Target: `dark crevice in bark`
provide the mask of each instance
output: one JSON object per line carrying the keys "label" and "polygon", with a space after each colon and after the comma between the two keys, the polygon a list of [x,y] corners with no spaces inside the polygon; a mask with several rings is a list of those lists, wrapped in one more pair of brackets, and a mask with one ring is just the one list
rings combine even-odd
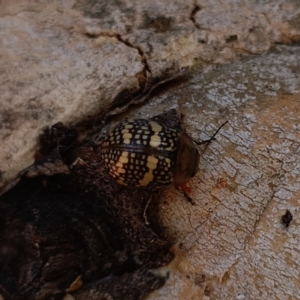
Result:
{"label": "dark crevice in bark", "polygon": [[141,61],[144,65],[146,72],[147,70],[150,74],[152,73],[150,69],[146,58],[143,51],[139,46],[135,46],[130,43],[122,38],[121,35],[117,34],[116,37],[119,41],[123,43],[127,46],[131,48],[132,48],[136,49],[141,57]]}
{"label": "dark crevice in bark", "polygon": [[192,21],[197,29],[198,29],[200,28],[199,23],[198,25],[195,19],[195,16],[197,13],[198,12],[201,10],[201,7],[196,4],[195,4],[190,16],[191,21]]}
{"label": "dark crevice in bark", "polygon": [[129,42],[123,39],[121,35],[117,33],[103,33],[95,34],[86,32],[85,34],[87,37],[95,39],[101,36],[115,37],[118,41],[126,45],[126,46],[137,50],[141,58],[141,61],[145,67],[143,68],[151,74],[152,73],[147,61],[147,60],[141,47],[137,46],[135,46]]}

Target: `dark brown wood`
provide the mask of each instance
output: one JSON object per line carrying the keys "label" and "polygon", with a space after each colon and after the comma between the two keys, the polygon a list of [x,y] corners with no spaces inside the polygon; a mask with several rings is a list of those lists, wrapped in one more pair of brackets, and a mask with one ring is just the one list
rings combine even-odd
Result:
{"label": "dark brown wood", "polygon": [[[114,299],[141,299],[147,293],[161,286],[166,279],[153,274],[149,270],[166,264],[174,257],[170,250],[170,245],[158,223],[158,219],[150,208],[149,216],[150,226],[145,223],[143,216],[144,207],[152,191],[140,189],[127,189],[118,185],[104,174],[96,149],[87,142],[72,149],[65,145],[62,149],[60,141],[48,141],[54,135],[47,130],[47,138],[42,138],[50,148],[50,154],[21,174],[20,183],[0,197],[0,284],[7,298],[25,300],[62,299],[73,282],[81,275],[82,285],[78,284],[79,290],[72,292],[77,299],[100,299],[109,295]],[[64,162],[76,160],[76,163],[65,164],[65,169],[69,167],[70,172],[62,172],[58,174]],[[70,141],[73,147],[75,142],[72,138]],[[63,127],[59,125],[59,130],[63,132]],[[25,178],[29,173],[32,178]],[[57,131],[57,126],[53,129]]]}

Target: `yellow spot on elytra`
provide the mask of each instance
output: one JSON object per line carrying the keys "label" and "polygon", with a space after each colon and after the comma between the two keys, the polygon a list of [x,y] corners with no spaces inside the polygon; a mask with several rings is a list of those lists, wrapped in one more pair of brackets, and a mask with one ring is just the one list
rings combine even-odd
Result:
{"label": "yellow spot on elytra", "polygon": [[123,134],[124,144],[130,144],[130,139],[132,138],[132,134],[130,133],[125,133]]}
{"label": "yellow spot on elytra", "polygon": [[155,148],[159,147],[161,144],[161,139],[158,135],[162,130],[162,126],[161,126],[155,122],[149,122],[150,125],[152,130],[154,131],[154,133],[151,137],[150,142],[150,146],[154,147]]}
{"label": "yellow spot on elytra", "polygon": [[122,152],[122,154],[120,158],[119,157],[119,162],[123,163],[124,164],[128,163],[128,152]]}
{"label": "yellow spot on elytra", "polygon": [[119,172],[118,174],[116,171],[112,171],[110,172],[111,176],[115,178],[119,176]]}
{"label": "yellow spot on elytra", "polygon": [[158,160],[155,156],[150,156],[150,154],[147,158],[147,166],[149,169],[149,171],[148,172],[144,174],[143,178],[139,181],[140,186],[146,186],[153,181],[154,177],[153,174],[153,170],[156,168]]}
{"label": "yellow spot on elytra", "polygon": [[116,163],[116,167],[123,168],[123,163],[119,161]]}
{"label": "yellow spot on elytra", "polygon": [[167,151],[173,151],[174,149],[174,143],[172,139],[169,139],[170,146],[165,148]]}
{"label": "yellow spot on elytra", "polygon": [[117,183],[123,185],[127,185],[121,180],[117,180]]}
{"label": "yellow spot on elytra", "polygon": [[132,134],[130,133],[124,133],[123,135],[123,139],[131,139],[132,138]]}
{"label": "yellow spot on elytra", "polygon": [[[150,156],[150,154],[147,158],[148,163],[152,163],[157,164],[158,160],[155,156]],[[148,167],[148,164],[147,165]]]}
{"label": "yellow spot on elytra", "polygon": [[146,173],[143,178],[143,179],[139,181],[140,186],[146,186],[151,182],[152,182],[154,177],[152,173],[152,172],[150,173]]}
{"label": "yellow spot on elytra", "polygon": [[161,138],[156,134],[155,134],[151,136],[150,142],[150,146],[154,147],[155,148],[156,148],[161,145]]}
{"label": "yellow spot on elytra", "polygon": [[161,127],[158,123],[154,122],[149,122],[150,125],[152,130],[153,130],[153,131],[158,133],[162,131],[162,125]]}
{"label": "yellow spot on elytra", "polygon": [[125,129],[132,129],[133,127],[134,126],[130,124],[126,124],[128,125],[125,125]]}
{"label": "yellow spot on elytra", "polygon": [[169,158],[165,158],[165,161],[168,167],[169,169],[171,165],[171,160]]}

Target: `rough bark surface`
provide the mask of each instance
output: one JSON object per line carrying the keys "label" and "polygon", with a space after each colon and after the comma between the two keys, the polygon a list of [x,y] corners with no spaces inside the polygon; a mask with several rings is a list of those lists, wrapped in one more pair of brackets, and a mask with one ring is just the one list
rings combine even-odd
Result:
{"label": "rough bark surface", "polygon": [[[299,109],[300,93],[300,46],[280,47],[272,53],[241,62],[208,71],[196,73],[187,87],[173,93],[172,100],[162,97],[141,109],[140,114],[150,114],[160,103],[164,106],[166,102],[185,114],[187,126],[193,133],[195,139],[206,139],[226,118],[229,122],[202,156],[200,163],[200,171],[191,182],[192,190],[191,196],[197,205],[191,206],[173,189],[166,191],[162,201],[158,202],[160,216],[167,226],[169,233],[178,241],[177,258],[169,267],[173,275],[172,280],[150,299],[197,299],[202,294],[205,299],[300,299],[299,278],[299,201],[300,183],[299,160],[300,133],[299,129],[300,113]],[[288,227],[283,223],[282,218],[288,209],[293,217]]]}
{"label": "rough bark surface", "polygon": [[147,83],[181,67],[204,66],[237,60],[241,55],[259,54],[269,50],[277,43],[288,43],[300,40],[300,27],[299,22],[300,8],[298,0],[290,1],[238,3],[234,1],[150,1],[95,1],[91,0],[41,1],[2,1],[0,13],[1,61],[0,72],[1,122],[0,137],[4,145],[0,154],[2,185],[9,181],[20,171],[32,163],[38,137],[46,126],[50,126],[60,121],[67,123],[92,118],[108,109],[122,91],[122,101],[118,101],[118,107],[127,106],[131,96],[143,91]]}
{"label": "rough bark surface", "polygon": [[[0,136],[2,143],[0,156],[1,186],[10,181],[22,170],[33,162],[38,145],[38,138],[44,128],[58,122],[87,124],[125,110],[130,105],[150,98],[142,96],[160,80],[174,76],[181,67],[189,67],[192,72],[191,77],[181,89],[173,90],[151,99],[145,106],[132,109],[118,119],[129,116],[150,117],[174,107],[185,116],[186,129],[196,140],[207,139],[224,120],[230,121],[201,157],[200,171],[191,182],[194,205],[186,202],[182,195],[172,188],[162,191],[159,198],[149,206],[150,216],[155,214],[166,229],[168,240],[174,243],[176,256],[172,263],[157,272],[168,279],[164,287],[150,295],[151,299],[300,299],[299,276],[299,207],[300,97],[300,45],[280,46],[276,45],[300,41],[300,1],[239,2],[227,1],[31,1],[1,1],[0,6],[0,100]],[[37,261],[36,265],[26,266],[27,254],[39,252],[37,248],[24,253],[22,274],[33,281],[42,275],[43,260]],[[22,237],[17,235],[15,248],[22,244],[24,237],[32,237],[32,228],[27,226]],[[87,286],[76,292],[70,292],[65,298],[84,299]],[[110,297],[101,293],[104,282],[93,285],[94,297]],[[15,231],[2,224],[6,240],[13,240]],[[282,219],[288,209],[293,217],[288,227],[283,224]],[[75,280],[75,275],[86,271],[83,262],[66,282]],[[29,211],[34,216],[33,205],[24,206],[18,213]],[[17,253],[9,252],[1,251],[2,260]],[[20,232],[20,223],[9,224]],[[10,208],[0,202],[2,213]],[[148,279],[150,287],[153,278],[142,270]],[[20,272],[13,259],[14,271]],[[63,200],[72,203],[72,198]]]}

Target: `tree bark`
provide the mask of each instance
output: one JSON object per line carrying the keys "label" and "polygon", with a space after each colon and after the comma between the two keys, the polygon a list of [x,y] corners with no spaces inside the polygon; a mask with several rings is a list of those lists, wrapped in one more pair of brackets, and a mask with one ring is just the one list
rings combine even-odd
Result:
{"label": "tree bark", "polygon": [[[18,186],[22,190],[12,190],[1,198],[1,258],[0,281],[2,298],[22,299],[20,294],[36,297],[73,297],[81,300],[92,290],[96,298],[122,297],[129,292],[124,287],[128,281],[137,286],[136,278],[143,278],[140,296],[167,282],[162,288],[150,295],[150,299],[300,299],[299,276],[299,240],[298,227],[300,117],[299,110],[300,72],[299,25],[300,7],[296,0],[265,3],[237,3],[233,1],[76,1],[56,1],[5,1],[0,4],[1,54],[0,75],[0,136],[2,143],[0,157],[2,189],[22,171],[33,163],[40,144],[39,139],[45,128],[62,121],[67,128],[76,128],[81,139],[85,141],[112,116],[115,122],[128,117],[152,117],[172,108],[183,114],[186,130],[196,140],[208,139],[225,120],[229,121],[201,156],[200,170],[191,182],[193,206],[174,188],[163,190],[149,208],[151,227],[143,226],[142,207],[149,194],[117,189],[123,199],[103,208],[103,203],[96,205],[101,189],[88,200],[82,195],[54,196],[52,192],[60,194],[62,184],[68,186],[67,175],[57,175],[50,179],[27,179]],[[94,270],[93,265],[102,263],[96,253],[105,253],[102,231],[104,227],[114,254],[109,263],[116,263],[120,277],[106,283],[102,282],[112,269],[106,268]],[[118,216],[128,201],[142,197],[142,203],[130,205],[117,224],[110,224],[108,215]],[[128,258],[139,258],[142,268],[134,268],[128,273],[121,252]],[[158,271],[162,278],[149,273],[149,267],[157,267],[170,261],[170,242],[176,258],[167,266]],[[145,251],[147,243],[154,239],[159,250],[152,253]],[[126,239],[114,240],[115,232],[129,232]],[[179,87],[159,92],[159,87],[166,87],[164,83],[172,83]],[[64,246],[52,249],[53,231],[59,234],[55,242]],[[80,286],[76,292],[70,287],[73,281]],[[107,203],[116,196],[111,190],[111,198],[100,198]],[[45,181],[52,191],[44,195]],[[74,219],[79,219],[80,229],[73,227]],[[97,185],[103,176],[96,174]],[[145,102],[142,107],[130,105]],[[71,251],[72,257],[61,256]],[[113,284],[124,282],[123,288]],[[42,285],[44,293],[37,293]],[[102,188],[108,190],[104,180]],[[189,68],[190,76],[185,80]],[[76,240],[79,231],[81,238]]]}

